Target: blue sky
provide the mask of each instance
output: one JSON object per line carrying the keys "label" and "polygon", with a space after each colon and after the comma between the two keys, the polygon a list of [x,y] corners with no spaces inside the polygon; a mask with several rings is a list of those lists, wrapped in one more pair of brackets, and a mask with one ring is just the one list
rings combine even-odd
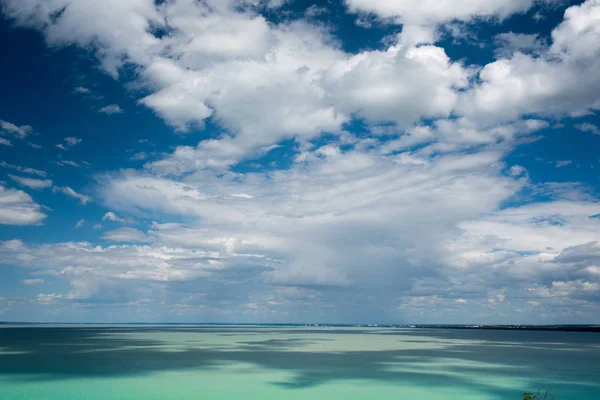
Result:
{"label": "blue sky", "polygon": [[0,73],[0,320],[110,322],[335,322],[358,323],[600,323],[600,205],[598,199],[600,159],[600,1],[518,0],[477,0],[444,5],[432,0],[332,0],[324,2],[273,0],[106,0],[1,0]]}

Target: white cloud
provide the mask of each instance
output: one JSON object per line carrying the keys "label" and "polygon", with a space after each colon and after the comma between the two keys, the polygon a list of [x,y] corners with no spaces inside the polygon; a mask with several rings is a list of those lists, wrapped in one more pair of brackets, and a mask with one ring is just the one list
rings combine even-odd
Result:
{"label": "white cloud", "polygon": [[34,285],[43,284],[45,281],[42,279],[23,279],[25,280],[21,280],[21,283],[25,285]]}
{"label": "white cloud", "polygon": [[[144,4],[114,5],[124,14],[103,21],[103,30],[96,24],[85,24],[85,20],[98,19],[89,12],[106,13],[94,5],[70,4],[60,18],[52,22],[43,14],[60,8],[55,5],[37,8],[31,16],[32,8],[13,2],[6,7],[8,15],[14,15],[25,25],[38,19],[50,40],[84,45],[98,41],[106,45],[106,50],[98,53],[102,63],[113,74],[123,61],[123,56],[140,67],[140,79],[152,93],[140,101],[181,131],[202,126],[207,118],[215,118],[228,132],[220,139],[203,141],[195,148],[180,148],[173,161],[154,165],[155,169],[172,170],[175,163],[186,169],[227,167],[249,156],[261,154],[273,144],[290,137],[305,141],[326,132],[338,133],[354,112],[376,121],[395,121],[405,127],[424,118],[449,116],[458,97],[454,91],[467,85],[468,74],[461,65],[450,61],[443,49],[433,46],[414,47],[400,39],[385,51],[369,51],[354,55],[343,52],[329,33],[319,26],[300,21],[269,24],[264,17],[252,11],[241,11],[234,2],[211,1],[205,4],[186,1],[168,2],[157,8]],[[172,34],[157,39],[148,33],[148,25],[164,26],[166,18]],[[127,30],[128,36],[107,35],[117,27]]]}
{"label": "white cloud", "polygon": [[[385,264],[412,246],[420,247],[421,236],[415,233],[420,225],[453,226],[452,222],[431,216],[431,208],[455,221],[470,215],[479,215],[519,188],[520,184],[500,177],[493,166],[501,155],[496,153],[480,154],[465,158],[443,157],[435,161],[426,158],[423,164],[401,164],[393,156],[382,158],[376,153],[349,152],[332,157],[317,157],[308,166],[300,165],[268,177],[255,174],[219,178],[203,174],[188,179],[186,183],[133,175],[111,178],[103,191],[104,201],[115,208],[131,212],[155,212],[196,217],[208,223],[210,231],[158,228],[152,235],[157,243],[167,240],[170,245],[192,245],[214,248],[232,246],[233,250],[273,255],[288,262],[267,275],[269,280],[283,284],[346,285],[360,280],[361,266],[368,257],[377,257]],[[374,230],[384,237],[396,237],[400,247],[396,256],[370,243],[363,248],[354,232],[361,232]],[[438,192],[429,194],[429,188],[438,186]],[[386,196],[379,194],[385,185]],[[456,176],[450,183],[446,176]],[[250,222],[252,230],[243,227]],[[248,196],[233,196],[240,193],[252,195]],[[319,154],[328,151],[316,149]],[[215,238],[232,238],[221,241]],[[376,256],[381,249],[385,253]]]}
{"label": "white cloud", "polygon": [[108,115],[117,114],[123,113],[123,111],[119,105],[115,104],[111,104],[103,107],[98,110],[98,112],[103,113]]}
{"label": "white cloud", "polygon": [[84,205],[86,205],[90,200],[91,202],[91,197],[78,193],[71,188],[66,186],[64,187],[60,187],[56,186],[52,189],[56,193],[62,193],[70,197],[77,199]]}
{"label": "white cloud", "polygon": [[70,146],[74,146],[82,142],[82,140],[81,138],[71,137],[67,137],[64,139],[67,145],[68,144]]}
{"label": "white cloud", "polygon": [[600,135],[600,127],[599,129],[596,125],[589,123],[583,123],[581,124],[575,125],[576,128],[583,132],[590,132],[594,134]]}
{"label": "white cloud", "polygon": [[195,251],[179,248],[155,248],[137,245],[122,245],[105,247],[93,246],[88,243],[63,243],[50,245],[10,247],[5,245],[0,247],[0,254],[15,265],[40,268],[47,274],[55,276],[64,276],[71,280],[72,290],[69,294],[60,294],[61,298],[80,299],[103,294],[95,292],[102,289],[101,284],[102,279],[118,279],[127,281],[146,280],[152,281],[187,280],[196,277],[206,276],[209,272],[219,270],[218,254],[209,252]]}
{"label": "white cloud", "polygon": [[[88,1],[78,4],[65,0],[68,6],[59,19],[53,20],[48,17],[61,8],[55,3],[35,8],[36,0],[29,0],[27,5],[9,1],[5,11],[23,24],[35,24],[54,43],[75,43],[83,47],[98,42],[102,49],[97,54],[105,69],[114,76],[125,61],[140,65],[140,80],[151,93],[140,101],[181,131],[202,126],[206,118],[213,118],[228,131],[221,139],[203,141],[196,147],[179,147],[173,157],[151,164],[157,171],[167,173],[192,171],[201,168],[225,168],[243,159],[259,155],[283,139],[296,137],[301,143],[325,132],[340,133],[341,125],[357,114],[371,122],[396,122],[402,129],[423,119],[444,118],[456,112],[484,128],[498,121],[511,121],[524,113],[581,112],[594,107],[598,91],[591,87],[580,87],[580,82],[595,82],[593,64],[577,62],[589,53],[577,50],[565,58],[568,48],[583,38],[593,46],[593,20],[587,21],[592,31],[578,33],[568,26],[583,15],[571,7],[563,24],[554,31],[552,48],[539,57],[517,53],[511,58],[487,65],[479,74],[482,83],[467,91],[472,70],[450,60],[443,49],[432,44],[435,39],[430,26],[455,20],[467,21],[480,17],[504,17],[530,9],[534,1],[469,1],[457,5],[434,5],[429,1],[412,3],[400,2],[348,0],[350,10],[372,11],[384,18],[393,18],[408,24],[386,50],[346,54],[323,28],[299,21],[270,24],[258,12],[237,8],[235,2],[168,2],[159,7],[140,0],[113,5],[122,14],[104,19],[101,25],[85,23],[107,13]],[[498,37],[513,50],[532,49],[536,38],[515,34]],[[159,38],[150,34],[149,26],[166,27],[166,22],[172,34]],[[530,88],[537,80],[530,77],[535,70],[544,83]],[[107,33],[116,28],[127,33],[116,37]],[[581,7],[595,8],[595,0],[590,0]],[[118,106],[112,105],[104,111],[120,111]],[[429,45],[415,47],[415,42]]]}
{"label": "white cloud", "polygon": [[44,171],[32,168],[26,167],[24,167],[17,165],[10,164],[4,161],[0,161],[0,166],[4,167],[5,168],[15,170],[19,172],[24,173],[41,176],[42,177],[46,177],[47,173]]}
{"label": "white cloud", "polygon": [[459,2],[441,2],[434,0],[411,0],[407,1],[399,0],[345,0],[351,11],[369,12],[374,13],[383,18],[390,18],[402,24],[436,24],[456,20],[467,21],[479,17],[495,17],[502,19],[514,14],[526,11],[534,4],[534,0],[467,0]]}
{"label": "white cloud", "polygon": [[70,166],[78,168],[81,166],[79,164],[71,160],[66,160],[60,159],[54,163],[60,166]]}
{"label": "white cloud", "polygon": [[355,112],[373,122],[395,122],[401,127],[408,127],[424,118],[438,118],[448,116],[454,108],[457,98],[456,89],[467,86],[468,72],[458,63],[453,63],[442,48],[433,46],[412,47],[407,49],[400,45],[391,47],[384,51],[365,52],[334,64],[326,75],[326,86],[334,103],[341,110],[349,114]]}
{"label": "white cloud", "polygon": [[565,19],[552,33],[552,43],[548,49],[539,56],[530,55],[517,52],[509,58],[505,58],[486,65],[479,73],[480,83],[462,95],[457,107],[458,113],[483,123],[511,120],[527,114],[533,114],[561,116],[568,115],[582,115],[600,108],[600,78],[596,72],[600,66],[600,0],[588,0],[581,5],[568,8],[565,13]]}
{"label": "white cloud", "polygon": [[74,88],[75,92],[83,94],[90,94],[91,92],[88,88],[80,86]]}
{"label": "white cloud", "polygon": [[[184,217],[188,224],[154,224],[147,234],[131,233],[151,241],[153,247],[174,246],[220,252],[224,258],[246,253],[260,255],[271,270],[260,275],[263,281],[275,286],[351,287],[356,295],[368,293],[367,287],[377,287],[380,302],[387,296],[418,296],[426,292],[437,294],[440,307],[452,307],[443,299],[459,295],[471,307],[488,307],[491,288],[480,286],[490,272],[498,275],[498,284],[515,296],[524,296],[514,292],[519,286],[539,284],[560,269],[552,259],[566,247],[591,242],[600,232],[591,216],[600,212],[597,203],[582,201],[557,201],[497,211],[500,204],[515,195],[527,184],[527,174],[521,169],[510,168],[504,176],[501,160],[510,143],[521,134],[548,126],[538,121],[527,121],[518,126],[497,127],[484,134],[459,121],[448,127],[434,126],[442,139],[446,128],[449,134],[459,126],[459,133],[476,139],[460,140],[462,150],[468,142],[498,147],[469,155],[457,154],[441,155],[426,148],[450,142],[435,142],[419,151],[387,155],[382,150],[388,142],[372,145],[369,150],[342,151],[331,145],[310,149],[305,159],[288,170],[264,174],[214,174],[202,170],[180,182],[128,172],[123,175],[104,177],[102,194],[103,201],[115,209],[146,215],[156,213]],[[406,285],[391,290],[378,276],[387,276],[390,281],[406,281]],[[493,307],[504,307],[503,302],[494,297]],[[573,300],[577,295],[574,289],[564,296]],[[473,276],[472,280],[464,278],[465,267]],[[524,274],[527,267],[534,273]]]}
{"label": "white cloud", "polygon": [[321,15],[329,13],[329,9],[325,7],[319,6],[315,4],[313,4],[305,10],[305,16],[310,18],[311,17],[317,17]]}
{"label": "white cloud", "polygon": [[81,228],[83,225],[85,221],[84,219],[80,219],[75,225],[76,228]]}
{"label": "white cloud", "polygon": [[42,304],[52,304],[59,300],[64,298],[64,296],[57,294],[46,294],[40,293],[36,298],[39,303]]}
{"label": "white cloud", "polygon": [[9,140],[2,138],[0,138],[0,144],[8,146],[12,146],[12,144]]}
{"label": "white cloud", "polygon": [[572,164],[572,160],[562,160],[560,161],[556,161],[555,166],[556,168],[560,168],[565,167],[571,164]]}
{"label": "white cloud", "polygon": [[[52,45],[58,45],[72,43],[82,46],[87,46],[99,41],[102,45],[97,48],[96,52],[102,61],[102,68],[114,77],[118,76],[118,70],[125,62],[123,55],[128,55],[136,60],[144,57],[144,50],[158,41],[149,33],[150,23],[162,26],[162,21],[153,2],[144,0],[135,0],[127,1],[115,0],[99,3],[93,0],[76,1],[66,0],[39,0],[12,1],[5,2],[3,11],[9,16],[16,18],[19,23],[38,28],[44,32],[48,41]],[[118,30],[120,35],[108,34]],[[60,18],[54,19],[50,17],[60,14]]]}
{"label": "white cloud", "polygon": [[[112,11],[103,10],[90,1],[40,4],[39,0],[7,1],[5,12],[22,24],[35,26],[44,31],[48,40],[54,44],[74,43],[82,47],[99,43],[97,55],[106,71],[115,76],[125,61],[139,65],[140,79],[151,94],[140,101],[181,131],[202,126],[205,120],[212,117],[228,131],[221,140],[204,141],[196,148],[181,148],[172,164],[202,167],[225,167],[252,156],[285,138],[296,137],[303,141],[325,132],[340,132],[340,125],[356,114],[372,121],[394,121],[405,127],[422,119],[445,117],[456,111],[484,127],[496,121],[510,121],[526,113],[581,113],[596,107],[595,58],[589,59],[595,45],[594,14],[597,0],[591,0],[567,10],[565,22],[554,31],[552,46],[545,52],[533,36],[511,33],[497,37],[511,51],[532,49],[537,56],[519,53],[486,66],[480,72],[481,83],[464,92],[472,71],[449,59],[443,49],[433,45],[435,26],[455,20],[466,21],[481,17],[502,18],[528,10],[535,1],[478,0],[442,5],[430,1],[408,2],[348,0],[350,10],[373,12],[383,18],[391,18],[404,24],[402,34],[384,51],[366,51],[347,55],[322,27],[299,21],[270,24],[254,9],[241,9],[236,2],[208,1],[202,4],[188,1],[168,2],[158,7],[141,0],[111,3]],[[168,25],[171,34],[163,37],[152,36],[150,27],[164,28]],[[58,20],[49,17],[68,4]],[[112,105],[104,111],[119,111],[118,106]],[[122,35],[109,35],[118,27]],[[101,24],[94,23],[100,16],[105,16]],[[415,47],[416,42],[430,45]]]}
{"label": "white cloud", "polygon": [[23,139],[30,134],[31,134],[32,130],[31,126],[28,125],[18,126],[8,121],[0,120],[0,131],[17,137]]}
{"label": "white cloud", "polygon": [[115,222],[119,222],[123,223],[126,222],[125,219],[121,218],[116,214],[113,212],[108,212],[103,216],[102,221],[106,221],[107,220]]}
{"label": "white cloud", "polygon": [[53,183],[52,180],[45,180],[29,178],[16,176],[11,174],[8,174],[9,177],[21,185],[33,189],[38,190],[51,187]]}
{"label": "white cloud", "polygon": [[496,50],[495,54],[497,58],[510,58],[515,52],[530,53],[537,55],[541,54],[547,47],[545,43],[535,34],[523,34],[511,32],[499,34],[495,37]]}
{"label": "white cloud", "polygon": [[151,242],[152,240],[147,237],[144,233],[136,229],[128,227],[124,227],[112,231],[108,231],[103,234],[102,238],[115,242],[138,243]]}
{"label": "white cloud", "polygon": [[43,221],[47,216],[40,211],[40,206],[26,193],[22,191],[5,187],[0,184],[0,224],[9,225],[32,225],[37,224]]}
{"label": "white cloud", "polygon": [[66,151],[78,144],[82,142],[82,138],[71,137],[67,137],[64,139],[64,143],[57,144],[56,147],[64,151]]}
{"label": "white cloud", "polygon": [[138,152],[136,153],[130,157],[130,160],[137,161],[141,161],[147,159],[149,155],[145,152]]}

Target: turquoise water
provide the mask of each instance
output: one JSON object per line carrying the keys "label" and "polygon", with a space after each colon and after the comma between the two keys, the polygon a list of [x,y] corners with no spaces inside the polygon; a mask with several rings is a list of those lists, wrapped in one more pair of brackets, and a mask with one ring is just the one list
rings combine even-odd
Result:
{"label": "turquoise water", "polygon": [[0,399],[55,400],[87,399],[167,399],[369,399],[373,398],[439,400],[517,400],[524,390],[552,388],[558,400],[600,400],[600,336],[596,333],[425,329],[217,326],[62,326],[58,327],[0,327]]}

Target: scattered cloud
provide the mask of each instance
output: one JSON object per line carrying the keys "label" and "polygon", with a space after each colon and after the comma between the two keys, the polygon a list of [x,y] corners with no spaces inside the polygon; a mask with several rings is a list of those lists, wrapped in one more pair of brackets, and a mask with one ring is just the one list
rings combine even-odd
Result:
{"label": "scattered cloud", "polygon": [[71,188],[67,186],[63,187],[59,187],[55,186],[52,190],[56,193],[62,193],[70,197],[77,199],[84,205],[91,201],[91,197],[78,193]]}
{"label": "scattered cloud", "polygon": [[77,93],[86,94],[90,94],[91,92],[91,90],[85,87],[79,86],[77,87],[75,87],[74,91]]}
{"label": "scattered cloud", "polygon": [[304,15],[309,18],[312,18],[317,17],[324,14],[326,14],[330,11],[325,7],[319,6],[315,4],[313,4],[305,10]]}
{"label": "scattered cloud", "polygon": [[78,144],[82,142],[82,138],[71,137],[67,137],[64,139],[64,143],[57,144],[56,147],[64,151],[66,151]]}
{"label": "scattered cloud", "polygon": [[0,166],[4,168],[10,169],[23,173],[25,173],[33,175],[37,175],[42,177],[46,177],[47,173],[44,171],[32,168],[26,167],[24,167],[17,165],[10,164],[4,161],[0,161]]}
{"label": "scattered cloud", "polygon": [[117,114],[123,113],[123,111],[119,105],[115,104],[111,104],[103,107],[98,110],[98,112],[103,113],[108,115]]}
{"label": "scattered cloud", "polygon": [[141,161],[147,159],[149,155],[145,152],[138,152],[136,153],[130,157],[130,160],[135,161]]}
{"label": "scattered cloud", "polygon": [[18,138],[23,139],[32,133],[32,128],[28,125],[18,126],[8,121],[0,120],[0,131],[4,133],[12,135]]}
{"label": "scattered cloud", "polygon": [[123,223],[126,222],[125,219],[121,218],[116,214],[113,212],[108,212],[103,216],[102,221],[106,221],[106,220],[110,221]]}
{"label": "scattered cloud", "polygon": [[599,129],[596,125],[589,123],[583,123],[581,124],[575,125],[576,128],[583,132],[589,132],[598,135],[600,135],[600,127]]}
{"label": "scattered cloud", "polygon": [[557,161],[555,162],[555,166],[556,168],[560,168],[565,167],[571,164],[572,164],[572,160],[560,160],[562,161]]}
{"label": "scattered cloud", "polygon": [[45,283],[46,282],[42,279],[23,279],[25,280],[21,280],[21,283],[25,285],[37,285]]}
{"label": "scattered cloud", "polygon": [[79,168],[80,166],[79,164],[71,160],[66,160],[60,159],[54,163],[60,166],[69,166]]}
{"label": "scattered cloud", "polygon": [[12,144],[9,140],[4,138],[0,138],[0,144],[3,145],[8,146],[12,146]]}
{"label": "scattered cloud", "polygon": [[0,224],[9,225],[33,225],[41,223],[47,216],[40,211],[41,207],[26,193],[19,190],[7,188],[0,184]]}
{"label": "scattered cloud", "polygon": [[7,174],[10,178],[18,183],[23,186],[25,186],[31,189],[40,190],[46,188],[52,187],[53,183],[52,180],[45,180],[29,178],[16,176],[11,174]]}
{"label": "scattered cloud", "polygon": [[81,228],[84,224],[85,220],[84,219],[80,219],[75,225],[76,228]]}
{"label": "scattered cloud", "polygon": [[64,298],[64,296],[57,294],[45,294],[39,293],[36,298],[39,304],[52,304],[56,302],[56,301]]}
{"label": "scattered cloud", "polygon": [[132,228],[128,227],[124,227],[116,230],[110,231],[105,232],[102,237],[107,240],[115,242],[128,243],[138,243],[151,242],[152,240],[147,237],[142,231]]}

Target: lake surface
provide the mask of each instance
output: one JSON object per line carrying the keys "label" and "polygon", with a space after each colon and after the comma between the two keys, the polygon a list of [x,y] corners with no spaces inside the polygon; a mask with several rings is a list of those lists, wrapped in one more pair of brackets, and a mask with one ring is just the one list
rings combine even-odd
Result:
{"label": "lake surface", "polygon": [[85,326],[58,326],[0,327],[0,400],[143,399],[228,399],[332,400],[339,399],[502,400],[520,400],[519,394],[526,390],[552,388],[558,400],[600,400],[600,333],[481,330],[305,327],[237,326]]}

